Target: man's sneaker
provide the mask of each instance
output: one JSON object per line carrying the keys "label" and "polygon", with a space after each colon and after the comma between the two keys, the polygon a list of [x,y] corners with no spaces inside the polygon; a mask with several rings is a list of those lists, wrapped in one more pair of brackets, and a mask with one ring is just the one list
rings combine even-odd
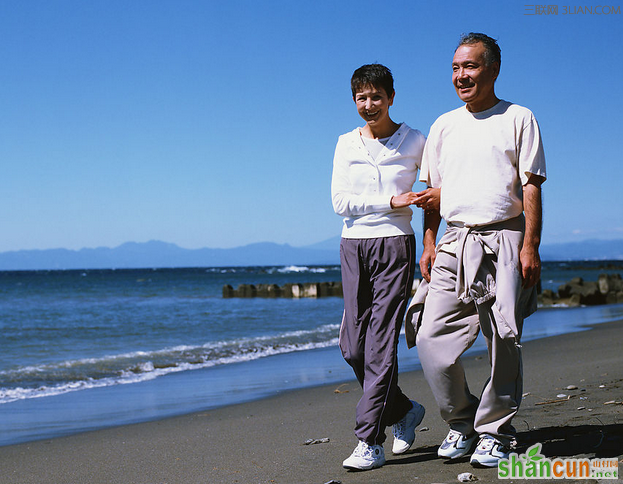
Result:
{"label": "man's sneaker", "polygon": [[401,454],[407,451],[411,446],[415,439],[415,429],[423,420],[425,413],[425,408],[417,402],[412,400],[412,407],[400,421],[393,425],[393,430],[394,440],[392,450],[393,454]]}
{"label": "man's sneaker", "polygon": [[385,464],[385,457],[382,445],[370,445],[362,441],[361,440],[349,458],[343,461],[343,467],[347,469],[358,470],[367,470],[380,467]]}
{"label": "man's sneaker", "polygon": [[443,458],[452,459],[456,459],[468,454],[471,450],[477,438],[477,433],[469,437],[455,430],[450,430],[448,434],[438,449],[438,456]]}
{"label": "man's sneaker", "polygon": [[472,455],[470,462],[473,466],[496,467],[501,459],[507,459],[509,456],[510,449],[492,436],[484,435],[481,438],[476,449]]}

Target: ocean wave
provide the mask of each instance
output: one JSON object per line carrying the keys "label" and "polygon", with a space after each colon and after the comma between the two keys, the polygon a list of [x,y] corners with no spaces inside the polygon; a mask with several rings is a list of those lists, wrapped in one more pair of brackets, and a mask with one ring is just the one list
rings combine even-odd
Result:
{"label": "ocean wave", "polygon": [[309,350],[337,345],[339,325],[329,324],[310,330],[291,331],[276,335],[269,335],[225,341],[212,342],[201,345],[183,345],[152,351],[139,351],[96,358],[88,358],[38,365],[27,366],[10,370],[0,371],[0,379],[3,383],[0,393],[0,404],[8,403],[19,400],[52,396],[75,391],[116,385],[137,383],[150,380],[169,374],[255,360],[275,355]]}
{"label": "ocean wave", "polygon": [[273,266],[251,267],[229,267],[209,268],[205,269],[205,273],[226,274],[250,274],[254,273],[259,274],[278,274],[301,273],[312,273],[323,274],[332,271],[340,271],[340,266],[308,266],[290,265],[288,266]]}
{"label": "ocean wave", "polygon": [[316,267],[298,266],[293,265],[289,266],[286,266],[276,269],[277,272],[282,273],[325,273],[331,270],[336,270],[336,268],[330,267]]}

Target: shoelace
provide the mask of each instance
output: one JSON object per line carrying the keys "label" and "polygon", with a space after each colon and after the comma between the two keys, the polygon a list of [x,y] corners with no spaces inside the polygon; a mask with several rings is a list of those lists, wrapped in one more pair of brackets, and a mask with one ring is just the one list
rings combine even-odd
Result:
{"label": "shoelace", "polygon": [[496,441],[492,439],[486,438],[481,441],[478,447],[479,450],[488,451],[492,450],[493,448],[496,443]]}
{"label": "shoelace", "polygon": [[406,417],[397,422],[393,427],[393,433],[395,437],[400,437],[404,434],[406,427]]}
{"label": "shoelace", "polygon": [[356,448],[354,452],[355,455],[359,457],[373,457],[373,451],[372,447],[364,443],[365,442],[360,442]]}
{"label": "shoelace", "polygon": [[448,435],[445,440],[449,443],[453,443],[454,442],[459,441],[462,436],[460,432],[452,430],[451,429]]}

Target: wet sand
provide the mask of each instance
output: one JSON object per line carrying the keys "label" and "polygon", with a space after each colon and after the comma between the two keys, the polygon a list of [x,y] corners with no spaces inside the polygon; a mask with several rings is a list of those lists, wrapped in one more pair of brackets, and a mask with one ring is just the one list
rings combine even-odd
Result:
{"label": "wet sand", "polygon": [[[436,449],[448,430],[441,418],[421,371],[400,374],[400,385],[408,395],[426,406],[427,412],[411,451],[401,456],[392,456],[390,428],[385,446],[387,463],[383,468],[365,472],[348,472],[340,465],[357,443],[353,433],[354,408],[361,393],[356,382],[292,391],[267,399],[159,421],[131,425],[0,448],[0,483],[39,484],[154,484],[231,483],[324,484],[332,481],[344,484],[369,483],[456,483],[458,474],[469,471],[482,482],[498,482],[497,469],[474,469],[465,458],[451,464],[437,458]],[[623,321],[598,325],[590,330],[526,342],[524,346],[524,400],[514,424],[518,431],[519,453],[538,441],[543,444],[542,453],[549,457],[616,457],[623,462]],[[486,355],[467,357],[464,362],[472,391],[477,394],[487,378],[489,367]],[[308,439],[329,439],[324,442],[306,445]]]}

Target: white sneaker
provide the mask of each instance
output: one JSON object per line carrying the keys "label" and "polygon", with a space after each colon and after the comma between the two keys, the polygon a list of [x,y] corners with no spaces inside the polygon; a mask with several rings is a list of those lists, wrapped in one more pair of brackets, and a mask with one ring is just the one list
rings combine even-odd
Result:
{"label": "white sneaker", "polygon": [[501,459],[508,459],[510,449],[500,442],[500,441],[489,435],[483,435],[480,440],[476,449],[472,455],[470,462],[473,466],[496,467]]}
{"label": "white sneaker", "polygon": [[415,429],[423,420],[425,413],[425,408],[417,402],[412,400],[412,407],[400,421],[393,425],[393,430],[394,440],[392,450],[393,454],[401,454],[407,451],[411,446],[415,439]]}
{"label": "white sneaker", "polygon": [[385,464],[385,458],[383,446],[379,445],[370,445],[362,441],[361,440],[349,458],[343,461],[343,467],[347,469],[358,470],[367,470],[380,467]]}
{"label": "white sneaker", "polygon": [[468,454],[471,450],[477,438],[477,433],[469,437],[455,430],[450,430],[448,434],[438,449],[438,456],[443,458],[452,459],[456,459]]}

